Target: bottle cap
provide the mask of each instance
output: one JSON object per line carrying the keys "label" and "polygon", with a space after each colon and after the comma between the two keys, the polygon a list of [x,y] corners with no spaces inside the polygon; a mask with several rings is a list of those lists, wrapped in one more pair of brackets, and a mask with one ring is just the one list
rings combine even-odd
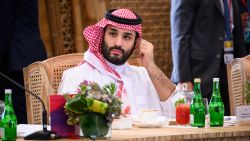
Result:
{"label": "bottle cap", "polygon": [[219,78],[213,78],[213,81],[219,81]]}
{"label": "bottle cap", "polygon": [[201,79],[200,78],[196,78],[195,77],[194,82],[201,82]]}
{"label": "bottle cap", "polygon": [[5,89],[5,93],[12,93],[12,90],[10,89]]}

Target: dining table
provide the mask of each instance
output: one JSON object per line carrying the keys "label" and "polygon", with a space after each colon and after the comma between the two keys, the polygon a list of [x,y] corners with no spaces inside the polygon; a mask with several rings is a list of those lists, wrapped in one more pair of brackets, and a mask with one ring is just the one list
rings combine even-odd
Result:
{"label": "dining table", "polygon": [[[101,141],[103,140],[118,141],[194,141],[192,140],[199,141],[250,141],[250,126],[233,126],[215,127],[211,127],[195,128],[188,126],[168,125],[164,126],[152,128],[144,128],[133,126],[132,128],[128,129],[116,130],[112,130],[112,134],[111,138],[103,139],[97,139]],[[88,141],[92,140],[88,138],[70,139],[66,138],[58,139],[56,140],[63,141],[76,141],[80,140],[84,141]],[[17,141],[21,141],[25,140],[21,137],[17,137]]]}

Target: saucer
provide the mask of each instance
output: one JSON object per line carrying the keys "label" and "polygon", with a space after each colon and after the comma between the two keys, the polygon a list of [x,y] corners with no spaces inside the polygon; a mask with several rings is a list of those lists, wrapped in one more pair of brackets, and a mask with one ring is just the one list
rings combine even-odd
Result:
{"label": "saucer", "polygon": [[142,128],[158,128],[162,126],[163,124],[160,122],[151,122],[153,123],[147,122],[137,122],[139,123],[134,123],[133,122],[134,126]]}

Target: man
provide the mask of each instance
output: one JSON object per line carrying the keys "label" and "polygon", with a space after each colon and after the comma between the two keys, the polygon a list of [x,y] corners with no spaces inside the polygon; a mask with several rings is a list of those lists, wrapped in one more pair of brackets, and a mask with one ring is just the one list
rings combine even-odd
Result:
{"label": "man", "polygon": [[[137,114],[140,109],[145,109],[153,108],[159,110],[159,115],[163,115],[167,113],[166,101],[175,89],[175,85],[169,80],[155,64],[153,58],[153,45],[150,43],[142,39],[142,35],[141,18],[135,13],[127,9],[112,9],[108,11],[103,19],[95,25],[89,26],[84,30],[84,35],[89,44],[89,48],[84,55],[84,61],[78,66],[64,72],[61,83],[58,90],[58,93],[75,93],[80,83],[85,80],[97,82],[98,84],[102,86],[111,82],[116,83],[118,89],[116,94],[121,97],[123,103],[123,107],[130,107],[130,114]],[[137,46],[139,48],[141,61],[144,67],[140,67],[132,66],[126,63],[127,60]]]}
{"label": "man", "polygon": [[[222,98],[225,106],[225,114],[229,116],[229,105],[227,81],[226,66],[224,62],[231,62],[233,57],[243,57],[246,53],[240,21],[239,13],[239,9],[237,4],[237,0],[172,0],[171,5],[171,25],[173,68],[172,76],[171,78],[173,82],[178,83],[178,87],[184,84],[191,90],[193,89],[192,83],[195,77],[201,78],[201,90],[203,97],[206,97],[210,99],[212,92],[212,81],[215,76],[220,78],[220,84]],[[224,43],[230,42],[233,48],[234,51],[230,50],[228,54],[228,50],[224,49]],[[229,33],[228,39],[225,33]]]}
{"label": "man", "polygon": [[[19,83],[23,85],[24,81],[23,76],[23,68],[36,61],[43,60],[47,58],[46,50],[40,37],[40,34],[38,20],[38,0],[1,0],[0,3],[0,59],[0,72],[4,73]],[[26,105],[25,92],[20,88],[15,85],[4,78],[0,76],[0,99],[4,101],[4,89],[8,88],[12,89],[13,93],[13,102],[14,110],[16,114],[18,123],[20,124],[23,123],[23,124],[27,123]]]}

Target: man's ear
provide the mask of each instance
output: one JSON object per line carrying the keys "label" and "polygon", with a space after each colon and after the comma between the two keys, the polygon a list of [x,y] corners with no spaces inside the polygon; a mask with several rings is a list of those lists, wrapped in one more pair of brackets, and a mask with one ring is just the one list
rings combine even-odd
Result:
{"label": "man's ear", "polygon": [[139,57],[140,47],[140,45],[141,39],[137,38],[136,39],[134,43],[134,50],[132,54],[132,56]]}
{"label": "man's ear", "polygon": [[139,48],[140,47],[141,39],[137,38],[135,42],[135,49]]}

